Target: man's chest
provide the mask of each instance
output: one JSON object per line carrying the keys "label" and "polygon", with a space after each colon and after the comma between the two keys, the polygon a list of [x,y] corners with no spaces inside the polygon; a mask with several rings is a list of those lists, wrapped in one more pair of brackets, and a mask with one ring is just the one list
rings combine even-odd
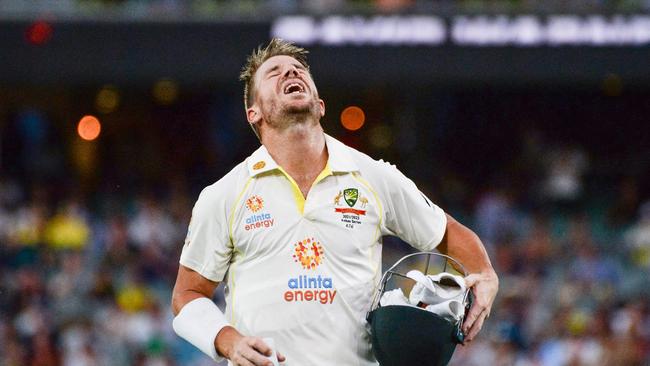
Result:
{"label": "man's chest", "polygon": [[297,244],[306,240],[317,241],[327,251],[334,255],[349,255],[363,251],[376,243],[380,235],[380,227],[383,214],[381,203],[370,183],[353,174],[344,174],[330,175],[310,188],[308,195],[305,199],[297,185],[281,174],[275,174],[254,178],[235,205],[230,223],[230,232],[236,249],[248,256],[252,254],[276,253],[289,250]]}

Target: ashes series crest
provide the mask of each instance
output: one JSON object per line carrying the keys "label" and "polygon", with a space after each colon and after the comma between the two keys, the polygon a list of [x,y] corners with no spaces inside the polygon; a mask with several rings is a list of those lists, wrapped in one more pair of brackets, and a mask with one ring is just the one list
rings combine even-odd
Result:
{"label": "ashes series crest", "polygon": [[[348,188],[338,192],[334,198],[334,212],[342,214],[341,220],[345,225],[345,227],[352,229],[357,224],[362,224],[361,216],[365,216],[367,211],[365,209],[368,203],[368,199],[364,196],[360,196],[358,188]],[[342,198],[349,207],[339,207],[346,205],[340,203]],[[354,208],[357,202],[361,203],[360,208]]]}
{"label": "ashes series crest", "polygon": [[351,207],[352,207],[356,204],[358,197],[358,189],[354,188],[348,188],[343,191],[343,194],[345,202]]}

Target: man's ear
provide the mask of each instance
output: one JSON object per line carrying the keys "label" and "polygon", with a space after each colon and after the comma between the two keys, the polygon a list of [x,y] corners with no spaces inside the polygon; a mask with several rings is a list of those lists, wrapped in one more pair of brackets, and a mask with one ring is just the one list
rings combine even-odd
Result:
{"label": "man's ear", "polygon": [[246,110],[247,121],[251,124],[255,124],[259,122],[261,119],[261,114],[259,108],[255,105],[253,105]]}
{"label": "man's ear", "polygon": [[325,105],[323,100],[321,99],[319,99],[318,101],[319,103],[320,113],[321,119],[325,114]]}

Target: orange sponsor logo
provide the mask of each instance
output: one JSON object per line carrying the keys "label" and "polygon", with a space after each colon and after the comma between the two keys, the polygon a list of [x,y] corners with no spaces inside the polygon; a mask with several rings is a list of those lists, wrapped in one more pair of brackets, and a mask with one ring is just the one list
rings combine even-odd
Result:
{"label": "orange sponsor logo", "polygon": [[[286,302],[318,302],[324,305],[333,303],[337,292],[333,284],[333,278],[319,274],[317,275],[300,275],[290,278],[287,283],[288,289],[284,292],[283,297]],[[324,251],[320,242],[310,237],[294,243],[294,252],[293,257],[294,261],[300,264],[303,269],[310,270],[316,269],[322,262],[324,258]]]}
{"label": "orange sponsor logo", "polygon": [[321,244],[313,238],[306,238],[294,244],[294,252],[293,257],[295,262],[299,263],[303,268],[309,270],[317,268],[322,263],[324,256],[324,251]]}
{"label": "orange sponsor logo", "polygon": [[246,200],[246,206],[251,212],[255,213],[263,209],[264,204],[264,200],[260,197],[256,195],[252,196]]}

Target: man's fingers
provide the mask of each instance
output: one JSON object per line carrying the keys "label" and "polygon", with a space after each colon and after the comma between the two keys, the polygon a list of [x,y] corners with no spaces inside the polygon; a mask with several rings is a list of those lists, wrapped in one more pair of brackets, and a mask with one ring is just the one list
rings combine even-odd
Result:
{"label": "man's fingers", "polygon": [[252,348],[248,348],[243,354],[244,358],[245,358],[252,364],[250,365],[259,366],[272,366],[272,362],[267,358],[256,350]]}
{"label": "man's fingers", "polygon": [[286,357],[276,350],[276,354],[279,362],[284,362],[286,359]]}
{"label": "man's fingers", "polygon": [[466,317],[463,324],[462,328],[463,334],[467,335],[469,330],[470,330],[475,321],[477,317],[477,313],[475,312],[473,306],[472,308]]}
{"label": "man's fingers", "polygon": [[271,348],[260,338],[251,338],[251,340],[249,344],[252,348],[258,351],[262,354],[266,356],[271,356],[272,352]]}
{"label": "man's fingers", "polygon": [[480,331],[487,316],[487,311],[483,311],[479,316],[477,320],[475,321],[470,329],[469,334],[467,334],[467,338],[466,339],[468,342],[473,340],[479,332]]}
{"label": "man's fingers", "polygon": [[231,360],[233,362],[233,366],[254,366],[256,365],[247,360],[244,356],[240,355],[236,355],[238,356],[234,356]]}
{"label": "man's fingers", "polygon": [[272,362],[263,354],[267,353],[270,356],[272,352],[269,346],[264,343],[259,337],[245,337],[238,346],[235,353],[231,360],[235,366],[272,366]]}
{"label": "man's fingers", "polygon": [[248,354],[247,352],[246,358],[250,361],[256,366],[273,366],[272,361],[269,360],[264,354],[260,353],[257,349],[251,348],[250,348]]}
{"label": "man's fingers", "polygon": [[463,332],[466,336],[467,341],[471,341],[481,329],[484,321],[488,315],[495,297],[498,290],[498,279],[496,275],[484,274],[471,274],[465,278],[467,286],[470,288],[474,296],[474,300],[463,325]]}
{"label": "man's fingers", "polygon": [[487,310],[487,307],[484,305],[477,299],[472,305],[463,325],[463,332],[467,335],[469,331],[473,326],[475,322],[479,317],[482,314]]}

